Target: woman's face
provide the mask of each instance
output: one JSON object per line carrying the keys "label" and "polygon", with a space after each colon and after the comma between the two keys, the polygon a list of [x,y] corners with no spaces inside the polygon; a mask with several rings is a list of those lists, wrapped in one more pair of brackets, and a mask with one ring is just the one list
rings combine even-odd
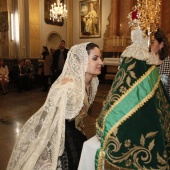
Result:
{"label": "woman's face", "polygon": [[154,37],[154,39],[151,44],[151,51],[156,54],[158,54],[158,53],[161,49],[163,46],[163,42],[159,43]]}
{"label": "woman's face", "polygon": [[97,75],[101,74],[101,68],[103,64],[103,63],[101,59],[101,50],[100,52],[99,48],[96,47],[90,50],[89,59],[88,66],[86,74],[93,75]]}

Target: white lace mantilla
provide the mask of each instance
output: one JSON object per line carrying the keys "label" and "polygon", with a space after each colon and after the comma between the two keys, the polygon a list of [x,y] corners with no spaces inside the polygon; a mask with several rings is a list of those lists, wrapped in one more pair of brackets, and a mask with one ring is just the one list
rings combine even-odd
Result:
{"label": "white lace mantilla", "polygon": [[148,41],[148,37],[143,35],[143,34],[142,30],[138,29],[136,29],[131,31],[131,36],[132,44],[125,49],[121,55],[121,57],[130,57],[134,58],[138,60],[146,61],[147,64],[152,65],[159,65],[163,62],[159,59],[159,56],[154,54],[155,53],[149,52]]}
{"label": "white lace mantilla", "polygon": [[[65,119],[74,119],[78,115],[80,111],[83,106],[83,102],[85,95],[85,73],[87,69],[88,63],[88,55],[86,49],[87,42],[82,44],[73,46],[70,50],[62,73],[52,86],[49,92],[46,100],[44,104],[25,124],[22,129],[14,147],[11,157],[8,164],[7,170],[56,170],[58,157],[62,155],[64,149],[65,133]],[[94,77],[91,83],[92,91],[91,97],[90,104],[92,103],[97,90],[98,84],[98,78]]]}

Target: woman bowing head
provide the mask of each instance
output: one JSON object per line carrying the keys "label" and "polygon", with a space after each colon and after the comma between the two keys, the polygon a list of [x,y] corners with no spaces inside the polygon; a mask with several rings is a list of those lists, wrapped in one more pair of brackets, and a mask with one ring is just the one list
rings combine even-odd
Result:
{"label": "woman bowing head", "polygon": [[81,43],[83,44],[74,45],[69,52],[62,73],[59,77],[53,84],[43,105],[25,124],[22,129],[14,148],[6,170],[44,170],[48,169],[52,170],[61,169],[77,170],[79,160],[83,143],[87,139],[83,132],[82,134],[83,119],[86,115],[89,107],[92,103],[96,94],[99,81],[97,77],[101,72],[101,68],[103,64],[99,47],[93,43]]}

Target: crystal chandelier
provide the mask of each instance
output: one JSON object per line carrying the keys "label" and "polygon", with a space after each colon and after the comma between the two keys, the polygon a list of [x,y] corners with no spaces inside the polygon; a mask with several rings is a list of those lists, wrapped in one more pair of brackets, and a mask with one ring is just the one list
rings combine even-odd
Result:
{"label": "crystal chandelier", "polygon": [[62,6],[64,5],[61,3],[60,4],[60,0],[57,0],[57,4],[55,3],[51,5],[50,14],[50,20],[53,20],[53,23],[56,19],[57,22],[62,22],[62,19],[66,19],[67,17],[67,12],[68,12],[66,8],[66,5]]}

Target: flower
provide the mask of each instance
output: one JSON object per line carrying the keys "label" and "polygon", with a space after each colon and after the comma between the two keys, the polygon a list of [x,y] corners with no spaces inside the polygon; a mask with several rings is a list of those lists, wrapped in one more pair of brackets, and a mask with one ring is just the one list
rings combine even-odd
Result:
{"label": "flower", "polygon": [[131,140],[129,139],[127,140],[126,140],[124,144],[126,148],[127,147],[130,147],[131,143]]}
{"label": "flower", "polygon": [[122,86],[120,88],[120,92],[123,93],[125,93],[127,91],[126,87]]}

